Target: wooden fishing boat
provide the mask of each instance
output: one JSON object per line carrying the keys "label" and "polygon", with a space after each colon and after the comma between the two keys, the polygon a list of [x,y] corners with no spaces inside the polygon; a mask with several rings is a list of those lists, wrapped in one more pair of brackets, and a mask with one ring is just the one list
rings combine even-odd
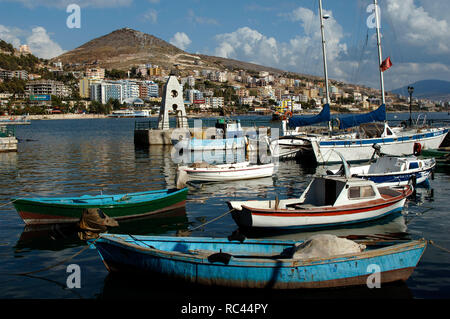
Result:
{"label": "wooden fishing boat", "polygon": [[[350,174],[354,177],[362,178],[370,180],[377,184],[379,187],[384,186],[389,186],[393,187],[398,186],[404,186],[413,181],[417,185],[418,185],[426,181],[432,173],[433,170],[436,165],[436,161],[433,159],[419,159],[415,156],[403,157],[383,156],[383,157],[376,159],[376,161],[368,165],[350,167]],[[338,174],[338,170],[331,170],[330,173]]]}
{"label": "wooden fishing boat", "polygon": [[179,180],[198,182],[205,182],[209,181],[214,182],[231,181],[253,179],[272,176],[276,166],[272,163],[258,165],[247,162],[236,163],[212,165],[207,163],[195,163],[190,166],[182,166],[178,167],[178,176]]}
{"label": "wooden fishing boat", "polygon": [[396,189],[385,187],[378,187],[371,181],[364,179],[330,175],[317,177],[313,179],[300,198],[267,200],[233,201],[228,202],[229,208],[235,210],[231,213],[237,225],[244,228],[253,227],[282,229],[297,228],[319,228],[363,222],[377,219],[402,210],[407,197],[412,194],[412,189],[409,185],[402,189]]}
{"label": "wooden fishing boat", "polygon": [[[247,239],[243,242],[231,241],[225,238],[150,236],[141,236],[101,234],[99,239],[90,242],[98,251],[109,272],[126,272],[149,273],[202,285],[245,288],[288,289],[338,287],[342,286],[365,285],[371,280],[371,276],[377,275],[381,283],[406,281],[415,269],[426,247],[426,240],[415,240],[404,242],[383,242],[365,243],[355,252],[343,254],[339,253],[334,255],[320,254],[313,257],[309,254],[298,254],[298,248],[308,244],[289,240],[273,240]],[[372,265],[378,266],[375,270]]]}
{"label": "wooden fishing boat", "polygon": [[34,224],[65,223],[76,222],[80,220],[83,210],[89,208],[99,208],[108,216],[118,220],[131,218],[135,218],[163,212],[185,206],[188,189],[184,188],[180,190],[176,189],[155,190],[144,192],[110,195],[85,195],[78,197],[44,198],[19,198],[12,201],[18,213],[27,225]]}

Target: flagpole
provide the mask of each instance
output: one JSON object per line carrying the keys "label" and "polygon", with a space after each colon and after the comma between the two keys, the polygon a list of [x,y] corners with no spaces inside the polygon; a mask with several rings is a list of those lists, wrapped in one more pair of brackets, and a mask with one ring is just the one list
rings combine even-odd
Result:
{"label": "flagpole", "polygon": [[379,60],[378,66],[380,73],[380,81],[382,97],[382,104],[385,104],[385,95],[384,84],[383,71],[381,70],[382,58],[381,40],[380,31],[380,24],[379,17],[378,13],[379,13],[378,5],[378,1],[374,0],[375,12],[376,27],[377,37],[378,54]]}

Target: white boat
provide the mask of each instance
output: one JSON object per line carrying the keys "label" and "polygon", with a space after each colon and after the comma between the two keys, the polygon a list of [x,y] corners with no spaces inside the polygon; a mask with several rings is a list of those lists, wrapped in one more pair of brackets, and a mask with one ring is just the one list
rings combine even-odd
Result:
{"label": "white boat", "polygon": [[135,111],[134,112],[134,117],[150,117],[151,115],[151,111],[149,110],[137,110]]}
{"label": "white boat", "polygon": [[338,154],[343,163],[343,175],[333,175],[319,176],[314,178],[299,198],[267,200],[233,201],[228,202],[229,208],[233,209],[232,216],[239,227],[246,228],[269,228],[273,229],[320,228],[365,222],[381,218],[391,214],[401,212],[408,196],[412,194],[413,190],[410,184],[401,189],[396,189],[389,187],[378,187],[373,181],[364,179],[351,177],[350,169],[342,154]]}
{"label": "white boat", "polygon": [[330,227],[365,222],[381,218],[391,214],[401,212],[407,198],[412,192],[412,187],[407,186],[403,189],[395,189],[387,187],[377,187],[373,181],[357,178],[351,178],[331,175],[318,177],[313,179],[300,198],[267,200],[233,201],[228,202],[230,209],[235,209],[232,213],[233,218],[239,227],[246,228],[259,228],[284,229],[319,228]]}
{"label": "white boat", "polygon": [[[370,180],[377,184],[379,187],[384,186],[389,186],[393,187],[398,186],[404,186],[410,183],[418,185],[426,181],[429,177],[437,162],[433,158],[429,159],[418,159],[416,156],[404,157],[382,156],[372,163],[368,165],[350,167],[350,174],[354,177],[362,178]],[[339,174],[339,170],[331,170],[331,173],[335,174]]]}
{"label": "white boat", "polygon": [[126,109],[122,109],[120,110],[116,110],[112,112],[112,113],[107,116],[110,117],[117,117],[115,118],[127,117],[131,118],[135,117],[135,112],[134,110]]}
{"label": "white boat", "polygon": [[354,133],[352,137],[345,137],[341,136],[333,137],[310,137],[309,140],[316,159],[317,163],[322,164],[327,164],[340,162],[340,157],[333,151],[337,151],[343,155],[348,162],[360,162],[369,160],[373,153],[373,145],[380,145],[382,153],[394,156],[402,156],[417,155],[422,150],[437,149],[445,138],[448,132],[448,128],[421,128],[406,130],[393,130],[386,122],[382,123],[377,122],[373,123],[364,123],[359,126],[359,131]]}
{"label": "white boat", "polygon": [[178,166],[178,172],[177,183],[186,183],[187,181],[196,182],[215,182],[232,181],[252,179],[267,177],[272,176],[275,170],[275,165],[272,163],[258,165],[247,162],[241,162],[239,163],[212,165],[207,163],[195,163],[190,166]]}
{"label": "white boat", "polygon": [[[370,113],[346,117],[337,119],[340,131],[335,136],[308,136],[304,138],[310,142],[311,149],[318,164],[329,164],[341,161],[334,149],[343,155],[348,162],[360,162],[369,160],[372,156],[374,143],[381,146],[381,152],[387,154],[397,156],[406,156],[414,154],[419,150],[437,149],[445,138],[449,130],[445,127],[435,128],[417,127],[406,130],[399,128],[391,128],[386,122],[386,112],[384,82],[383,72],[387,69],[382,69],[383,61],[382,57],[380,29],[378,14],[378,10],[375,10],[378,54],[378,62],[380,77],[382,104],[378,109]],[[322,35],[325,77],[326,98],[329,102],[325,46],[323,28],[321,0],[319,0]],[[348,135],[342,134],[346,129],[359,126],[359,130]],[[374,0],[374,6],[378,7],[377,1]],[[292,124],[290,119],[288,124]]]}
{"label": "white boat", "polygon": [[246,147],[247,142],[239,120],[235,121],[222,119],[219,119],[215,125],[215,128],[208,128],[204,130],[195,131],[191,134],[188,130],[185,135],[181,135],[176,138],[172,138],[172,143],[176,148],[177,150],[196,151],[207,151],[224,150],[241,149]]}
{"label": "white boat", "polygon": [[296,157],[302,150],[310,148],[310,142],[306,139],[305,139],[304,135],[286,135],[281,137],[270,142],[270,150],[273,157],[281,159],[286,159]]}

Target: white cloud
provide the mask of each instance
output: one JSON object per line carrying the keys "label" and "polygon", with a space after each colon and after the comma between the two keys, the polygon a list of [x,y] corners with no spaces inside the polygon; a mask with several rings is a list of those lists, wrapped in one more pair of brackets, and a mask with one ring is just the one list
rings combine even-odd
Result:
{"label": "white cloud", "polygon": [[158,15],[157,11],[154,9],[150,9],[146,11],[143,16],[144,19],[154,24],[157,23]]}
{"label": "white cloud", "polygon": [[188,19],[191,23],[200,24],[219,25],[218,21],[215,19],[206,17],[202,17],[195,15],[194,11],[191,9],[189,9],[188,12]]}
{"label": "white cloud", "polygon": [[265,36],[259,32],[248,27],[243,27],[233,32],[224,34],[217,35],[216,40],[221,43],[215,50],[215,54],[221,57],[238,59],[242,59],[250,62],[274,66],[279,64],[278,44],[275,38]]}
{"label": "white cloud", "polygon": [[34,27],[31,34],[26,40],[29,47],[33,54],[39,57],[49,59],[60,55],[65,52],[57,43],[50,39],[50,37],[47,32],[45,28],[41,27]]}
{"label": "white cloud", "polygon": [[51,39],[45,28],[39,26],[32,29],[31,32],[19,29],[20,28],[12,28],[0,25],[0,39],[10,43],[16,48],[23,44],[27,44],[33,54],[41,58],[49,59],[59,55],[65,52],[56,42]]}
{"label": "white cloud", "polygon": [[26,8],[32,8],[42,6],[48,7],[65,8],[70,4],[76,3],[81,7],[87,7],[106,8],[128,6],[134,1],[132,0],[81,0],[77,1],[71,0],[0,0],[0,2],[15,2],[23,4]]}
{"label": "white cloud", "polygon": [[[222,57],[238,59],[255,63],[308,74],[323,75],[323,70],[320,27],[318,15],[314,14],[311,10],[301,7],[286,16],[293,22],[299,22],[303,30],[303,34],[295,36],[286,42],[279,42],[273,37],[266,36],[258,31],[247,27],[242,27],[231,33],[220,34],[215,37],[218,44],[215,50],[215,54]],[[347,47],[343,40],[344,36],[343,29],[335,19],[328,19],[326,27],[327,54],[330,76],[347,77],[346,72],[336,62],[340,56],[347,54]],[[326,11],[326,13],[332,16],[332,11]]]}
{"label": "white cloud", "polygon": [[185,50],[191,43],[192,42],[186,33],[182,32],[178,32],[170,39],[170,43],[175,46],[182,50]]}
{"label": "white cloud", "polygon": [[19,37],[23,35],[23,31],[17,28],[12,28],[1,25],[0,26],[0,39],[12,44],[13,46],[17,48],[21,45],[21,41]]}
{"label": "white cloud", "polygon": [[[421,6],[416,6],[413,0],[392,0],[387,3],[386,10],[396,30],[403,30],[397,34],[401,43],[414,47],[419,48],[425,52],[431,54],[446,54],[450,53],[450,24],[446,19],[434,17]],[[436,13],[436,4],[433,0],[434,5],[427,7]],[[450,7],[447,3],[447,9]],[[439,1],[444,4],[445,2]],[[448,10],[447,15],[448,18]]]}

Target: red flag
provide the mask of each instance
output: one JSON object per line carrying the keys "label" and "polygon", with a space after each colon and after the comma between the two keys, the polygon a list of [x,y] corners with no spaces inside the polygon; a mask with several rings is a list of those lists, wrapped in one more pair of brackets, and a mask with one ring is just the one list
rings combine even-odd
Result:
{"label": "red flag", "polygon": [[387,59],[383,61],[380,67],[381,71],[383,72],[390,68],[392,65],[392,63],[390,57],[387,58]]}

